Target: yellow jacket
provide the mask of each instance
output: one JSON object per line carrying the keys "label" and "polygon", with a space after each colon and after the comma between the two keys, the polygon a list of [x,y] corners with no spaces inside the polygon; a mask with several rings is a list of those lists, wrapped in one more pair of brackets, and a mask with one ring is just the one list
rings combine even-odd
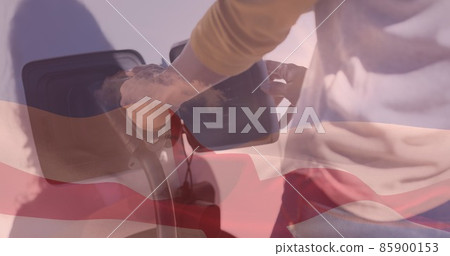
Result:
{"label": "yellow jacket", "polygon": [[206,66],[216,73],[227,76],[235,75],[247,69],[254,63],[260,59],[264,54],[272,50],[286,38],[292,25],[294,25],[300,15],[301,14],[308,11],[314,4],[316,0],[219,0],[211,7],[192,32],[190,43],[197,58]]}

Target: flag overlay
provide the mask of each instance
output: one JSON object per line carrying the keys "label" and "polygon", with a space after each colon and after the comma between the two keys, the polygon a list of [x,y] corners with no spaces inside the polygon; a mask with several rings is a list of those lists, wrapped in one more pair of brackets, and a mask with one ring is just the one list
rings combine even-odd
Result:
{"label": "flag overlay", "polygon": [[[448,178],[436,179],[427,184],[402,191],[382,190],[374,184],[365,181],[366,177],[350,170],[308,166],[295,159],[279,164],[272,159],[279,159],[276,145],[258,147],[266,159],[249,150],[201,153],[195,154],[191,167],[194,183],[209,182],[215,189],[214,204],[209,205],[181,202],[175,202],[178,226],[185,236],[229,237],[308,236],[338,236],[336,229],[344,236],[385,236],[393,229],[406,231],[413,236],[447,236],[450,230],[447,206],[450,185]],[[4,121],[0,123],[1,149],[0,162],[0,218],[2,223],[0,233],[1,237],[106,237],[143,201],[150,192],[143,173],[138,170],[126,170],[89,179],[73,182],[52,181],[44,178],[37,156],[29,123],[27,107],[19,104],[2,101],[0,107]],[[159,203],[163,211],[171,209],[169,201],[147,199],[111,237],[126,237],[155,227],[154,205]],[[186,157],[178,140],[161,158],[167,175]],[[180,186],[187,168],[185,162],[169,180],[174,189]],[[372,212],[371,216],[355,216],[359,212]],[[88,126],[93,119],[77,119]],[[365,227],[373,231],[367,233],[355,231]],[[55,115],[51,113],[40,113],[44,115]],[[283,178],[277,171],[283,172]]]}

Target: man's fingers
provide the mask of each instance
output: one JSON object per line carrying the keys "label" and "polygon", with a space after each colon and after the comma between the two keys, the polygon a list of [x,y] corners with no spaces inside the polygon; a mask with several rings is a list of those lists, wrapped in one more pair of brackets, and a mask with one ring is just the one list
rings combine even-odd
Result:
{"label": "man's fingers", "polygon": [[266,66],[269,74],[271,74],[270,77],[271,80],[278,79],[283,79],[288,82],[290,81],[288,81],[291,76],[290,74],[295,71],[295,67],[299,67],[294,64],[290,64],[282,63],[275,61],[266,60]]}
{"label": "man's fingers", "polygon": [[260,88],[266,93],[274,97],[284,97],[286,93],[287,87],[288,86],[284,83],[280,82],[270,82]]}
{"label": "man's fingers", "polygon": [[142,78],[146,79],[150,79],[163,72],[164,70],[164,68],[158,65],[154,64],[151,64],[143,66],[138,66],[132,69],[132,73],[133,72],[135,77],[139,79]]}
{"label": "man's fingers", "polygon": [[265,63],[267,68],[268,74],[271,74],[270,77],[272,80],[275,79],[281,79],[282,77],[280,73],[279,67],[281,63],[276,61],[266,60]]}
{"label": "man's fingers", "polygon": [[281,63],[276,61],[268,60],[265,61],[265,62],[267,69],[267,70],[269,74],[273,72]]}
{"label": "man's fingers", "polygon": [[[262,88],[266,93],[274,97],[284,97],[288,99],[292,104],[296,104],[298,100],[300,92],[307,69],[304,67],[300,66],[290,63],[287,64],[274,61],[267,60],[265,61],[269,74],[273,72],[270,76],[271,83],[269,83]],[[287,83],[275,82],[276,79],[282,79]]]}

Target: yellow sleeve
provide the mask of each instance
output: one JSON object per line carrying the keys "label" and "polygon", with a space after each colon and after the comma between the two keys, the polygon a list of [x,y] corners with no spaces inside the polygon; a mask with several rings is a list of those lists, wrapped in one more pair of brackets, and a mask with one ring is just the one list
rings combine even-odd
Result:
{"label": "yellow sleeve", "polygon": [[193,31],[191,35],[190,43],[196,57],[207,67],[218,74],[228,76],[234,75],[242,72],[247,69],[264,55],[272,50],[285,39],[289,32],[291,27],[302,13],[307,12],[314,4],[316,0],[218,0],[211,7],[205,15],[199,22]]}

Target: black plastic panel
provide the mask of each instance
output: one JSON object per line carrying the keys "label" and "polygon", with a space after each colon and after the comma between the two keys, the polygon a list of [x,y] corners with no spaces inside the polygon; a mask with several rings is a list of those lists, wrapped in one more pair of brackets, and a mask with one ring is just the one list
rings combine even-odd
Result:
{"label": "black plastic panel", "polygon": [[117,102],[112,104],[108,104],[108,108],[104,109],[99,106],[93,96],[92,92],[100,88],[105,78],[115,74],[121,70],[127,70],[139,65],[143,65],[144,61],[141,55],[135,51],[131,50],[124,50],[120,51],[111,51],[77,55],[37,61],[29,63],[24,67],[22,73],[23,81],[26,97],[27,105],[33,107],[53,113],[70,117],[87,117],[97,115],[121,106]]}
{"label": "black plastic panel", "polygon": [[[130,155],[117,133],[117,128],[112,127],[109,118],[116,118],[125,125],[119,97],[116,102],[109,102],[106,108],[100,107],[93,94],[102,84],[105,78],[115,74],[121,70],[127,70],[144,63],[143,59],[139,53],[131,50],[102,52],[57,58],[32,62],[24,67],[22,75],[30,120],[34,141],[44,177],[51,181],[71,182],[78,181],[127,170]],[[104,113],[108,111],[109,119]]]}
{"label": "black plastic panel", "polygon": [[[199,151],[214,150],[224,150],[239,147],[253,146],[275,142],[278,138],[279,134],[279,125],[276,113],[270,113],[270,108],[275,106],[272,97],[268,95],[259,89],[253,93],[251,92],[262,83],[266,83],[268,74],[264,61],[259,61],[246,71],[236,76],[231,77],[213,87],[221,92],[226,100],[219,102],[213,105],[207,104],[207,100],[210,96],[212,92],[209,90],[203,92],[192,99],[182,104],[177,113],[183,121],[188,131],[188,140],[193,147],[199,146]],[[202,123],[200,133],[194,133],[193,112],[193,107],[219,107],[223,108],[223,128],[217,129],[206,129]],[[251,124],[246,114],[242,111],[242,107],[248,107],[253,114],[261,107],[266,108],[258,120],[263,127],[266,133],[260,133],[252,126],[251,130],[247,133],[242,133],[242,131],[247,124]],[[236,108],[236,133],[230,133],[229,124],[229,108]],[[173,46],[170,53],[171,62],[181,53],[187,41],[183,41]],[[215,122],[215,114],[205,114],[201,116],[201,122]]]}

